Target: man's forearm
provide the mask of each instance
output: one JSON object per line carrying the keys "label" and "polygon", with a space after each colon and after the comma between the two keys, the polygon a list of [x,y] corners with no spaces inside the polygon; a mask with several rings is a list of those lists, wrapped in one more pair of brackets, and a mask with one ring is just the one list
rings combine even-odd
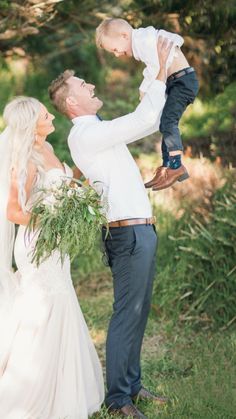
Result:
{"label": "man's forearm", "polygon": [[163,81],[165,84],[166,80],[166,68],[162,68],[164,67],[160,68],[159,72],[156,78],[156,80]]}
{"label": "man's forearm", "polygon": [[160,69],[156,79],[161,81],[165,83],[166,81],[167,74],[166,67],[167,62],[171,49],[173,46],[173,42],[168,43],[168,40],[161,37],[159,37],[157,44],[158,57],[159,59]]}

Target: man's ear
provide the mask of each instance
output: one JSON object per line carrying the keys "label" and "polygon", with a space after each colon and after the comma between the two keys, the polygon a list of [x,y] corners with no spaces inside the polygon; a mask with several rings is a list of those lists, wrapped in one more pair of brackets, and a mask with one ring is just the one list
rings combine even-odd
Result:
{"label": "man's ear", "polygon": [[70,106],[74,106],[78,104],[77,103],[76,99],[72,96],[68,96],[66,99],[66,104]]}

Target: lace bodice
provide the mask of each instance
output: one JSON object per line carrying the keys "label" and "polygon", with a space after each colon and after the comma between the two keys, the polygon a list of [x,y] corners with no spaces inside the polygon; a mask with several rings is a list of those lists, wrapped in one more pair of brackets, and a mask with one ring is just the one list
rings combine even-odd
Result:
{"label": "lace bodice", "polygon": [[73,176],[73,172],[71,168],[65,163],[63,163],[64,170],[61,168],[53,168],[46,171],[37,175],[35,183],[32,190],[31,195],[27,202],[26,207],[29,212],[35,202],[37,201],[40,195],[42,195],[42,190],[44,189],[46,190],[60,186],[61,182],[67,178],[68,178],[68,182]]}
{"label": "lace bodice", "polygon": [[73,172],[71,168],[65,163],[63,163],[64,169],[60,168],[54,168],[50,169],[40,176],[36,184],[37,187],[49,188],[53,186],[56,186],[60,184],[62,179],[65,179],[65,177],[71,178],[73,176]]}

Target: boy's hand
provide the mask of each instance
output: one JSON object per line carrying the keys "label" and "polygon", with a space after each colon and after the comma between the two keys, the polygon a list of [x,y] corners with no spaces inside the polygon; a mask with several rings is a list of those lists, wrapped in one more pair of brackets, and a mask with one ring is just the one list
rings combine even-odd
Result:
{"label": "boy's hand", "polygon": [[156,78],[157,79],[165,82],[166,80],[167,73],[166,70],[166,65],[169,54],[173,46],[173,42],[168,42],[170,41],[166,38],[160,37],[158,39],[157,46],[157,50],[159,61],[160,66],[160,70]]}

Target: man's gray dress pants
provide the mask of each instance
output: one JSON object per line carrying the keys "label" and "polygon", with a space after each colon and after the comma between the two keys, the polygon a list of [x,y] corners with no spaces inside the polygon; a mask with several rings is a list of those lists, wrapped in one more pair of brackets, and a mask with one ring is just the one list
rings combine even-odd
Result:
{"label": "man's gray dress pants", "polygon": [[140,355],[143,337],[150,308],[156,259],[157,239],[154,225],[136,225],[126,227],[110,228],[107,238],[105,228],[103,231],[103,239],[107,256],[112,273],[114,289],[114,296],[113,313],[109,326],[106,347],[106,363],[107,393],[105,401],[106,405],[116,409],[132,402],[131,397],[139,392],[141,385]]}

